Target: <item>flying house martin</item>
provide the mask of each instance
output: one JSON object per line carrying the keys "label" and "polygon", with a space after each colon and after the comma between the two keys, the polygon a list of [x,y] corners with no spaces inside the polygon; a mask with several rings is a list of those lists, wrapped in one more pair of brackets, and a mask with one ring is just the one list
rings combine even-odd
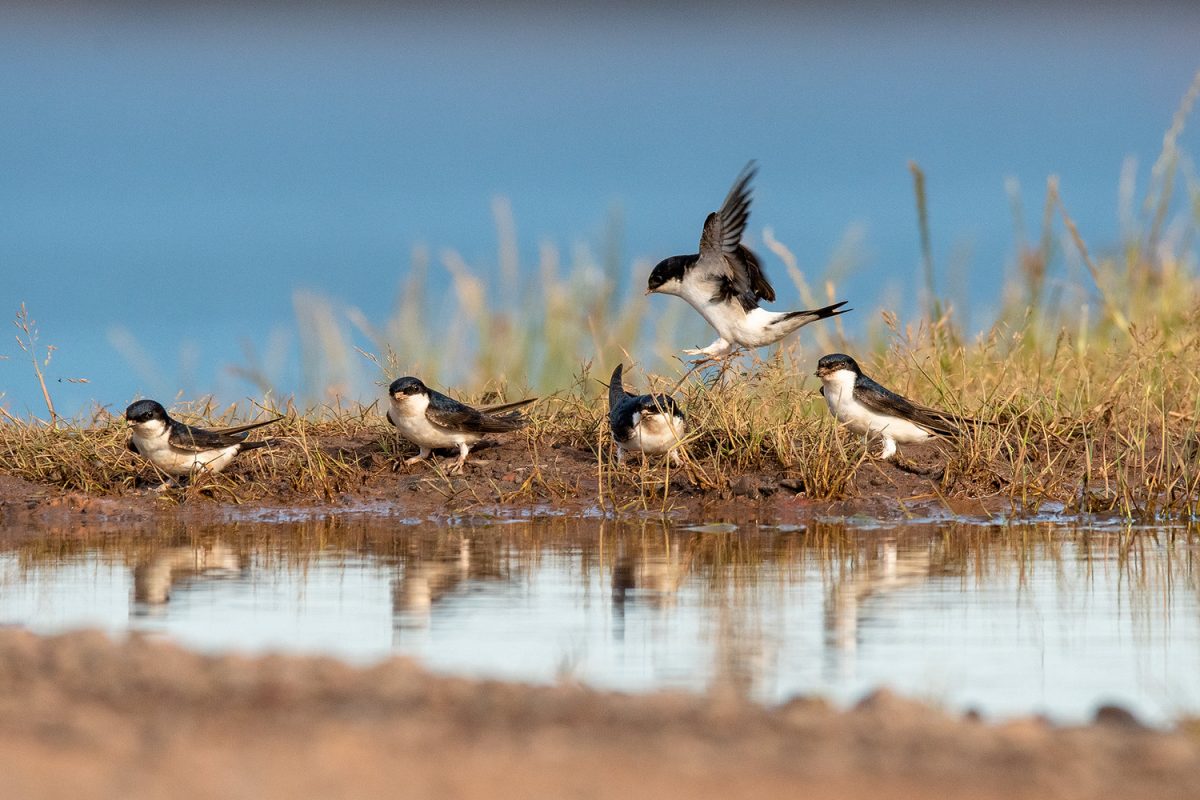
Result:
{"label": "flying house martin", "polygon": [[740,241],[747,224],[751,197],[749,185],[758,168],[751,161],[735,181],[720,210],[709,214],[705,221],[698,254],[671,256],[656,265],[648,279],[647,292],[679,295],[690,304],[716,329],[719,338],[706,348],[684,350],[686,354],[721,359],[741,349],[752,349],[773,344],[806,324],[846,312],[844,301],[814,310],[775,312],[760,308],[759,301],[774,302],[776,295],[756,255]]}

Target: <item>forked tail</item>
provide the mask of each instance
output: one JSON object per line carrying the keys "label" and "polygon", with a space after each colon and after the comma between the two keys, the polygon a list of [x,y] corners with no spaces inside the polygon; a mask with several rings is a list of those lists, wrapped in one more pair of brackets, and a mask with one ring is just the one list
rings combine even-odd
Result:
{"label": "forked tail", "polygon": [[617,405],[626,395],[623,385],[622,377],[623,373],[623,363],[618,363],[610,378],[609,389],[609,408],[611,409]]}
{"label": "forked tail", "polygon": [[281,439],[263,439],[265,440],[247,441],[241,443],[240,451],[244,452],[265,447],[268,448],[278,447],[285,442]]}
{"label": "forked tail", "polygon": [[852,310],[852,309],[841,308],[849,301],[842,301],[819,309],[809,310],[801,310],[783,313],[780,317],[772,321],[771,325],[786,325],[790,330],[794,330],[805,325],[818,320],[842,314]]}

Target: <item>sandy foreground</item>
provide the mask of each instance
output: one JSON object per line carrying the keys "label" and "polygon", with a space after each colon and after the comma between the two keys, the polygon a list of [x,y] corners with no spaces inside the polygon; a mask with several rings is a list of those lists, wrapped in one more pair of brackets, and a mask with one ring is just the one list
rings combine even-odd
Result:
{"label": "sandy foreground", "polygon": [[960,718],[881,692],[850,711],[835,711],[821,702],[798,700],[772,710],[723,694],[626,696],[568,686],[537,687],[435,676],[402,659],[363,669],[320,658],[205,656],[140,637],[118,642],[93,632],[46,638],[13,628],[0,631],[0,798],[290,798],[303,797],[556,798],[707,797],[910,798],[1194,798],[1200,790],[1200,736],[1194,731],[1153,731],[1121,717],[1083,727],[1059,728],[1031,719],[991,724]]}

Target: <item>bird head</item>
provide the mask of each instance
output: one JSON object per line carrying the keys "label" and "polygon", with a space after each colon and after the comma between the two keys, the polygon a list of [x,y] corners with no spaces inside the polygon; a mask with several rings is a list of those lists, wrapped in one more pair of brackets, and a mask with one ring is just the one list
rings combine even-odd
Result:
{"label": "bird head", "polygon": [[165,409],[160,403],[153,400],[146,399],[135,402],[127,407],[125,414],[127,424],[131,427],[140,427],[153,422],[166,423],[169,418]]}
{"label": "bird head", "polygon": [[852,373],[857,377],[862,374],[859,366],[853,358],[845,354],[835,353],[820,357],[815,375],[823,380],[842,370],[846,370]]}
{"label": "bird head", "polygon": [[658,263],[652,271],[648,279],[646,294],[659,293],[678,294],[681,287],[686,265],[693,259],[683,256],[672,256]]}
{"label": "bird head", "polygon": [[414,377],[407,376],[396,379],[389,386],[389,395],[393,400],[402,401],[408,397],[419,395],[428,395],[429,391],[422,381]]}

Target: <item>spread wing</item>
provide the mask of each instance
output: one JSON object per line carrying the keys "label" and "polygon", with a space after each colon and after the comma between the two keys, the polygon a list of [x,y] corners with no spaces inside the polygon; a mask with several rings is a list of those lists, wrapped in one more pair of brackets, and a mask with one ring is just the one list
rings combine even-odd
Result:
{"label": "spread wing", "polygon": [[705,222],[700,245],[700,255],[703,256],[711,252],[735,253],[739,245],[748,220],[751,197],[749,185],[757,171],[757,167],[752,160],[743,170],[731,188],[720,210],[709,215]]}
{"label": "spread wing", "polygon": [[740,242],[747,224],[751,198],[749,185],[757,170],[755,163],[750,162],[735,182],[719,211],[709,214],[705,222],[700,244],[699,261],[706,268],[703,277],[715,283],[713,302],[722,302],[736,298],[747,312],[755,307],[759,298],[771,302],[775,300],[775,293],[754,253]]}
{"label": "spread wing", "polygon": [[[242,443],[246,437],[247,433],[244,429],[221,429],[211,430],[190,426],[176,421],[172,421],[169,437],[170,446],[183,450],[198,452],[224,448]],[[260,427],[257,424],[251,427]]]}
{"label": "spread wing", "polygon": [[512,413],[499,416],[483,412],[439,393],[430,390],[430,401],[425,413],[426,417],[431,423],[450,430],[480,433],[495,433],[512,431],[523,427],[526,421],[519,413]]}
{"label": "spread wing", "polygon": [[970,422],[950,414],[919,405],[891,391],[863,375],[854,386],[854,398],[869,409],[879,414],[904,418],[933,432],[944,435],[956,435],[960,434],[959,423]]}

